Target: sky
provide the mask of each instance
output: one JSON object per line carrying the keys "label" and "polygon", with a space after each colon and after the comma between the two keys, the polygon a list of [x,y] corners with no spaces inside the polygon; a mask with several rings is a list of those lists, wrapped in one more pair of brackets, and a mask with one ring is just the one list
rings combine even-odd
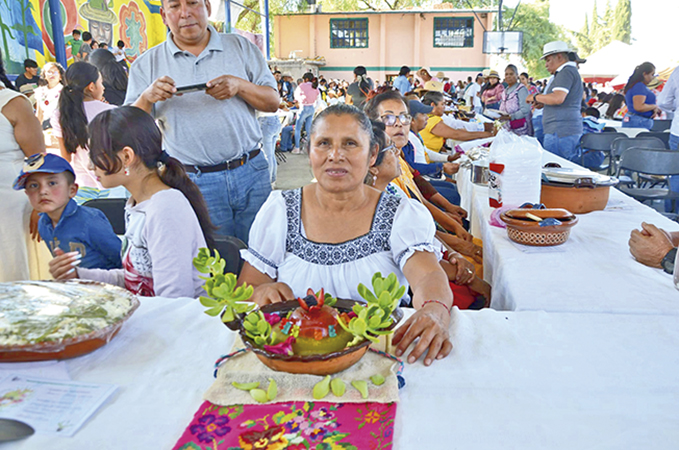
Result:
{"label": "sky", "polygon": [[[663,44],[672,43],[664,47],[669,51],[675,53],[674,59],[679,60],[679,48],[676,28],[679,24],[679,0],[631,0],[632,14],[632,38],[634,44],[646,47],[656,47]],[[550,21],[563,26],[567,29],[578,31],[584,26],[585,14],[591,18],[594,0],[550,0]],[[603,16],[606,6],[606,0],[597,0],[597,6],[599,10],[599,15]],[[510,7],[514,7],[519,0],[504,0],[504,4]],[[617,4],[617,0],[610,0],[612,8]],[[522,3],[531,2],[531,0],[522,0]]]}

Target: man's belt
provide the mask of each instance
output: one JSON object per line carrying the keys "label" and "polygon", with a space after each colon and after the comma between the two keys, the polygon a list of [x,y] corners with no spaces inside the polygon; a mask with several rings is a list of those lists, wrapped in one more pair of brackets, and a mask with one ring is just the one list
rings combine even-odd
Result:
{"label": "man's belt", "polygon": [[219,172],[227,170],[232,170],[242,166],[255,157],[260,153],[260,149],[258,148],[246,153],[236,159],[212,166],[204,166],[184,165],[186,172],[191,173],[204,173]]}

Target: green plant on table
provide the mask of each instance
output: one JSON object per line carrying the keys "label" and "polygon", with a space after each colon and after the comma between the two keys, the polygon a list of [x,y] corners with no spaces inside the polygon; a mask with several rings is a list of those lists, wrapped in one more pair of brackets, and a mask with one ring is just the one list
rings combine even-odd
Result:
{"label": "green plant on table", "polygon": [[208,308],[205,313],[211,316],[216,316],[223,312],[222,321],[226,323],[235,320],[236,315],[252,311],[256,305],[252,302],[246,301],[253,295],[253,287],[246,284],[237,287],[237,277],[232,273],[225,273],[226,262],[215,249],[213,257],[207,248],[201,248],[198,254],[193,260],[193,265],[200,273],[209,275],[199,277],[206,281],[203,287],[208,296],[202,296],[198,299],[202,305]]}
{"label": "green plant on table", "polygon": [[391,334],[393,330],[387,329],[394,323],[391,315],[398,305],[405,292],[406,288],[399,283],[395,274],[391,273],[388,277],[383,278],[381,273],[377,272],[373,276],[372,280],[373,292],[361,283],[357,288],[359,293],[366,301],[366,305],[356,304],[352,309],[356,315],[346,325],[341,317],[337,319],[340,326],[355,336],[354,340],[348,343],[348,346],[356,345],[363,339],[367,339],[373,342],[378,342],[378,336]]}

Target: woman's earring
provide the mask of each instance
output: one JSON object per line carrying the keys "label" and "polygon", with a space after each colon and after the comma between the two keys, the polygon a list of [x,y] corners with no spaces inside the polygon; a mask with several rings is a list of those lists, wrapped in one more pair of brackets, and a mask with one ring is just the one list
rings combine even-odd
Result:
{"label": "woman's earring", "polygon": [[377,179],[377,175],[373,174],[373,177],[372,186],[375,186],[376,184]]}
{"label": "woman's earring", "polygon": [[125,176],[129,176],[129,169],[126,167],[125,166],[124,172]]}

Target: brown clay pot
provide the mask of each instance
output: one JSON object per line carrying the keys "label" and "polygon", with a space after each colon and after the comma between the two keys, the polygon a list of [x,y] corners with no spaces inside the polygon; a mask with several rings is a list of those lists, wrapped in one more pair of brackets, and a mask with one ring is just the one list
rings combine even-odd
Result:
{"label": "brown clay pot", "polygon": [[[271,353],[259,347],[246,335],[245,330],[241,326],[240,335],[243,342],[260,360],[264,364],[272,370],[291,373],[322,375],[331,375],[346,369],[358,362],[366,352],[371,342],[367,340],[358,345],[346,348],[340,351],[325,354],[300,356],[294,355],[290,356]],[[261,311],[265,313],[286,313],[297,308],[300,304],[295,300],[262,306]],[[339,311],[346,312],[351,311],[354,304],[361,303],[353,300],[338,299],[334,307]],[[394,328],[404,315],[398,307],[392,314],[393,323],[390,329]]]}
{"label": "brown clay pot", "polygon": [[556,183],[549,183],[543,182],[541,190],[541,203],[550,208],[563,208],[576,214],[583,214],[598,210],[603,210],[606,206],[609,198],[610,186],[580,185],[579,184],[571,185]]}
{"label": "brown clay pot", "polygon": [[[520,244],[534,246],[551,246],[563,244],[568,239],[571,229],[578,221],[577,217],[568,211],[563,209],[545,209],[541,210],[533,209],[513,209],[505,212],[501,214],[500,218],[507,226],[508,237],[512,240]],[[555,218],[562,222],[561,225],[547,226],[540,226],[539,222],[526,218],[526,213],[530,213],[543,219],[551,218]]]}

